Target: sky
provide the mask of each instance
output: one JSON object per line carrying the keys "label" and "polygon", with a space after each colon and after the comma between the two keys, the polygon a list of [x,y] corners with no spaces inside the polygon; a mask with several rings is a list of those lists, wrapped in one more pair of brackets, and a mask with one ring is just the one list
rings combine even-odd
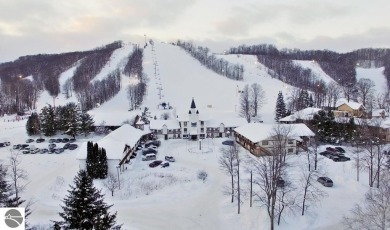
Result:
{"label": "sky", "polygon": [[364,47],[381,48],[390,48],[390,15],[387,11],[390,7],[390,1],[384,0],[369,1],[365,0],[245,0],[236,1],[232,0],[91,0],[76,1],[72,0],[14,0],[16,1],[0,0],[0,62],[12,61],[20,56],[42,53],[57,53],[90,49],[119,40],[135,43],[141,43],[150,39],[169,42],[180,40],[193,41],[196,45],[208,46],[216,53],[243,44],[273,44],[280,48],[325,49],[345,52]]}

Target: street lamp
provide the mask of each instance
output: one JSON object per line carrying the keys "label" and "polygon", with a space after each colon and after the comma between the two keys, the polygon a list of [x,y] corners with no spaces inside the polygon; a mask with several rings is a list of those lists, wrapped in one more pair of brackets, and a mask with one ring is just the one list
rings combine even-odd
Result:
{"label": "street lamp", "polygon": [[116,166],[117,170],[118,182],[119,188],[120,190],[120,180],[119,175],[120,165],[118,165]]}

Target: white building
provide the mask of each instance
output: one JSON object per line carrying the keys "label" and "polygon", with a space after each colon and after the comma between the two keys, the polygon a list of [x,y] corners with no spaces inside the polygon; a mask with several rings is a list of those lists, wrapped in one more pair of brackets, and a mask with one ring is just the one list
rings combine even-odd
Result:
{"label": "white building", "polygon": [[192,139],[194,140],[199,139],[203,139],[206,137],[225,137],[232,133],[233,129],[242,125],[247,124],[247,121],[243,118],[236,118],[214,119],[207,119],[201,116],[198,109],[196,107],[194,99],[193,98],[188,113],[182,116],[178,116],[175,120],[150,120],[150,129],[153,134],[160,138],[169,139],[175,138]]}
{"label": "white building", "polygon": [[[124,124],[119,128],[113,131],[103,138],[97,142],[98,146],[106,150],[108,167],[108,173],[111,173],[115,174],[119,168],[122,172],[125,168],[125,163],[128,163],[132,154],[134,153],[139,143],[143,139],[148,139],[149,137],[150,131],[144,131],[133,127],[128,124]],[[80,169],[86,169],[87,147],[87,141],[81,145],[80,149],[76,158],[79,160],[79,165]]]}

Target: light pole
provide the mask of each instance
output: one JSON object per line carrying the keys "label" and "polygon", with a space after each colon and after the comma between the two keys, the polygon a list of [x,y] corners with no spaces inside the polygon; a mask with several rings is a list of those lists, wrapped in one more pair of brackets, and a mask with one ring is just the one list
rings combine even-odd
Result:
{"label": "light pole", "polygon": [[120,190],[120,182],[119,173],[120,165],[118,165],[116,166],[117,170],[118,182],[119,188]]}

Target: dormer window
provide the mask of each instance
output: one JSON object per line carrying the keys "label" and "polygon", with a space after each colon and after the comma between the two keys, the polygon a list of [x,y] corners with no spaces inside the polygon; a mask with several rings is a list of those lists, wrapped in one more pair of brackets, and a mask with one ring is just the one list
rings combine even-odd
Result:
{"label": "dormer window", "polygon": [[197,127],[197,122],[191,122],[191,127]]}

